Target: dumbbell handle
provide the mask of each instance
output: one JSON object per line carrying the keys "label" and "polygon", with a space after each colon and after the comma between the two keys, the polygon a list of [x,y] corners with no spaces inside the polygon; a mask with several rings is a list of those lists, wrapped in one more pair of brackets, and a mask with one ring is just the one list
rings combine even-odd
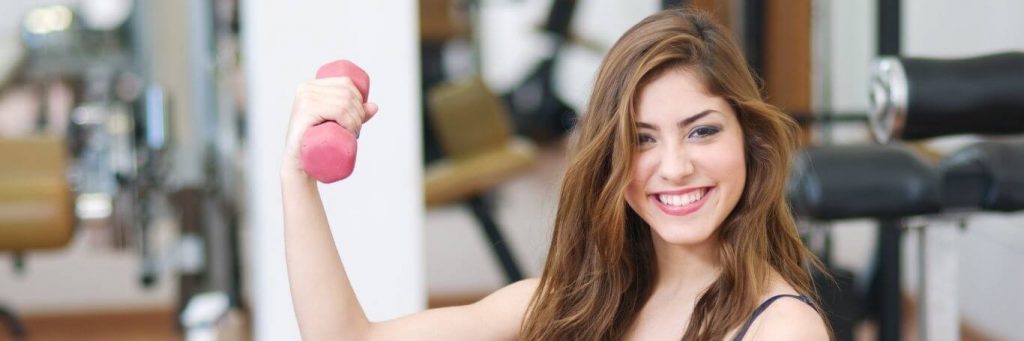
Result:
{"label": "dumbbell handle", "polygon": [[[308,175],[323,183],[332,183],[348,177],[354,169],[357,147],[355,134],[334,121],[326,121],[309,128],[304,135],[300,148],[300,158],[303,168]],[[364,71],[352,62],[345,60],[339,60],[321,66],[316,75],[317,79],[333,77],[349,77],[360,92],[365,104],[369,93],[369,77]]]}

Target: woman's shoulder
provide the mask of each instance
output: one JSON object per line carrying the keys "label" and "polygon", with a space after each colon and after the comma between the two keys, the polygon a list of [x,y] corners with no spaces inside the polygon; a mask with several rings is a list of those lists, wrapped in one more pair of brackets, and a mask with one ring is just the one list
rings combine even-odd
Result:
{"label": "woman's shoulder", "polygon": [[824,320],[815,308],[803,301],[795,298],[784,297],[776,300],[766,307],[747,333],[749,340],[829,340],[829,335]]}
{"label": "woman's shoulder", "polygon": [[768,293],[761,298],[761,312],[752,323],[746,335],[745,340],[829,340],[829,335],[826,324],[818,310],[812,302],[779,277],[775,277],[769,287]]}
{"label": "woman's shoulder", "polygon": [[[517,281],[492,293],[474,304],[470,305],[472,314],[478,317],[486,317],[479,321],[481,325],[486,326],[497,335],[507,336],[508,339],[515,339],[519,331],[530,302],[538,285],[539,280],[534,278]],[[505,340],[506,337],[499,337]]]}
{"label": "woman's shoulder", "polygon": [[507,285],[484,298],[485,301],[489,299],[494,300],[520,300],[524,299],[528,300],[531,298],[539,283],[539,278],[528,278]]}
{"label": "woman's shoulder", "polygon": [[539,283],[539,278],[531,278],[518,281],[508,285],[492,293],[473,305],[481,309],[495,314],[508,315],[513,319],[521,319],[526,310],[531,299]]}

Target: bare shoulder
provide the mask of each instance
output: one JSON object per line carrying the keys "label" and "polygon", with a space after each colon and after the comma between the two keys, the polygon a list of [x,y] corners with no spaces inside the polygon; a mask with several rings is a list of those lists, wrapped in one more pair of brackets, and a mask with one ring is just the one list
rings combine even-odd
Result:
{"label": "bare shoulder", "polygon": [[[770,303],[752,325],[748,334],[747,340],[829,340],[830,336],[827,326],[819,311],[809,304],[794,297],[781,297]],[[782,294],[796,295],[797,291],[777,273],[773,272],[770,279],[769,288],[769,293],[762,298],[762,302],[774,296]]]}
{"label": "bare shoulder", "polygon": [[531,278],[518,281],[508,285],[492,293],[478,302],[474,304],[479,309],[496,309],[501,312],[517,312],[520,318],[521,318],[539,283],[539,279],[535,278]]}
{"label": "bare shoulder", "polygon": [[785,297],[776,300],[767,307],[758,319],[760,320],[750,334],[752,340],[829,340],[829,334],[825,323],[818,311],[810,305],[798,299]]}
{"label": "bare shoulder", "polygon": [[477,314],[481,316],[491,316],[496,323],[494,327],[505,331],[505,333],[517,334],[520,328],[528,307],[530,301],[539,283],[539,279],[524,279],[508,285],[494,292],[472,305]]}

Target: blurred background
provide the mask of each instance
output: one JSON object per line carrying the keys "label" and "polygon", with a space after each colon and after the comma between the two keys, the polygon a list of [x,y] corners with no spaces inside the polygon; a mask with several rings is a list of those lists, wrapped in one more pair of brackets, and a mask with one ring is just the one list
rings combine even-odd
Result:
{"label": "blurred background", "polygon": [[336,242],[358,296],[372,320],[390,319],[426,308],[470,303],[516,279],[539,276],[546,256],[571,129],[582,114],[602,56],[628,27],[662,8],[685,4],[707,10],[735,36],[770,100],[801,123],[804,149],[796,158],[789,195],[806,241],[825,261],[835,281],[816,276],[832,324],[841,340],[1024,340],[1024,272],[1018,271],[1024,254],[1024,60],[1024,2],[1011,0],[955,1],[948,0],[780,1],[747,0],[633,1],[591,0],[252,1],[220,0],[7,0],[0,2],[0,294],[0,340],[298,340],[284,262],[278,171],[293,91],[323,64],[344,57],[364,67],[371,77],[370,100],[380,103],[381,112],[362,132],[356,172],[343,182],[320,187]]}

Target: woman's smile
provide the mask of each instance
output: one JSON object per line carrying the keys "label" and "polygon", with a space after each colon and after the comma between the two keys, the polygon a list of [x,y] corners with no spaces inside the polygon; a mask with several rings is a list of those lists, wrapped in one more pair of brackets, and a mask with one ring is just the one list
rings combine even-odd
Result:
{"label": "woman's smile", "polygon": [[685,216],[700,210],[708,200],[707,200],[713,192],[715,187],[699,187],[699,188],[677,191],[669,191],[656,193],[649,195],[651,201],[666,214],[673,216]]}

